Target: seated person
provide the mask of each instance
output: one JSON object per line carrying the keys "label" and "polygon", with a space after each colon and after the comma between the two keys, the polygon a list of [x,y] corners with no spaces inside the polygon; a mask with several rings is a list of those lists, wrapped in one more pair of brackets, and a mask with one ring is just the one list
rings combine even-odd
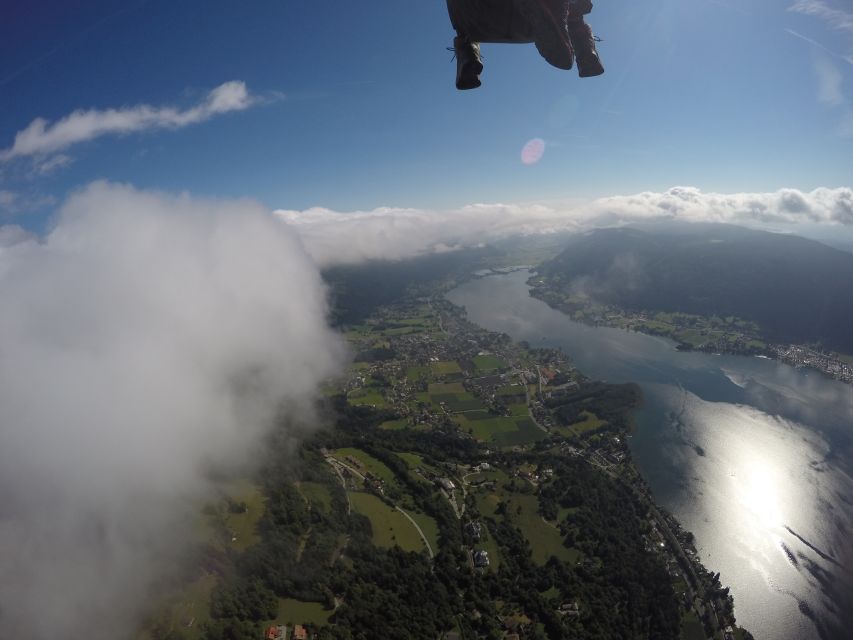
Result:
{"label": "seated person", "polygon": [[534,43],[547,62],[560,69],[571,69],[576,58],[580,77],[598,76],[604,72],[595,47],[595,37],[582,17],[593,9],[591,0],[446,0],[452,25],[457,32],[453,47],[457,62],[456,88],[461,90],[477,88],[481,85],[479,76],[483,69],[479,43]]}

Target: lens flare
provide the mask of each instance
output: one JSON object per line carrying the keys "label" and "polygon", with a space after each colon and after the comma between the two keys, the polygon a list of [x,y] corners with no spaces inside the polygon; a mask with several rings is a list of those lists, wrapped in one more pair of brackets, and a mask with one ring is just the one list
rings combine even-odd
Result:
{"label": "lens flare", "polygon": [[526,165],[532,165],[538,162],[543,156],[545,148],[545,142],[540,138],[534,138],[527,142],[522,149],[520,155],[522,163]]}

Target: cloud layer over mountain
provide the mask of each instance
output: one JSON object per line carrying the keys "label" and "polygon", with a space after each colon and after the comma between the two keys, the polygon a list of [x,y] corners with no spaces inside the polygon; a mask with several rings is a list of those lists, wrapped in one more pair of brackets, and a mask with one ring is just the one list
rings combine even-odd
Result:
{"label": "cloud layer over mountain", "polygon": [[691,222],[715,222],[765,226],[807,223],[853,225],[853,188],[821,188],[808,192],[786,189],[771,193],[750,193],[728,194],[706,193],[692,187],[675,187],[662,193],[646,192],[634,195],[602,198],[579,204],[477,204],[450,211],[387,208],[343,213],[320,208],[301,211],[279,210],[276,214],[296,228],[310,254],[322,265],[349,264],[371,259],[396,259],[473,245],[513,235],[580,230],[646,220],[664,219]]}

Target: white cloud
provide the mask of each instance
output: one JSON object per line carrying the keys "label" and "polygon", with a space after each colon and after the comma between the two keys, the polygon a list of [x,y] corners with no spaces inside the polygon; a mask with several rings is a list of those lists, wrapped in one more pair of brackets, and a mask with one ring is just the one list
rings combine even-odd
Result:
{"label": "white cloud", "polygon": [[51,154],[65,149],[75,144],[106,135],[124,134],[157,129],[176,129],[205,121],[217,115],[246,109],[257,103],[259,99],[250,94],[243,81],[229,81],[215,88],[196,106],[183,110],[167,106],[156,107],[145,104],[115,109],[96,110],[78,110],[53,123],[41,118],[34,119],[28,127],[18,132],[11,147],[0,152],[0,161],[7,161],[13,158]]}
{"label": "white cloud", "polygon": [[715,222],[760,225],[815,223],[853,225],[853,188],[820,188],[810,192],[786,189],[771,193],[748,193],[728,194],[706,193],[692,187],[675,187],[663,193],[647,192],[629,196],[614,196],[581,203],[555,204],[477,204],[449,211],[384,208],[344,213],[318,208],[301,211],[278,210],[277,214],[297,230],[310,254],[322,266],[357,263],[372,259],[397,259],[442,251],[450,247],[471,246],[512,235],[584,230],[597,226],[622,224],[642,220],[666,219],[690,222]]}
{"label": "white cloud", "polygon": [[208,202],[97,182],[72,196],[61,209],[52,232],[36,242],[14,227],[0,227],[0,369],[0,597],[4,636],[43,640],[57,635],[104,640],[130,624],[147,587],[180,548],[178,515],[208,488],[204,469],[216,464],[245,462],[256,453],[275,416],[310,422],[319,383],[337,370],[343,355],[342,341],[327,326],[326,288],[295,234],[260,205],[250,202]]}
{"label": "white cloud", "polygon": [[842,9],[835,8],[823,0],[797,0],[794,4],[789,7],[788,11],[801,14],[815,16],[825,20],[830,27],[837,30],[853,33],[853,13]]}
{"label": "white cloud", "polygon": [[0,228],[0,252],[15,245],[25,242],[33,240],[34,236],[29,232],[17,225],[2,225]]}
{"label": "white cloud", "polygon": [[67,166],[73,162],[73,159],[67,155],[63,154],[56,154],[58,155],[51,156],[36,162],[32,172],[36,175],[41,176],[48,175],[59,169]]}
{"label": "white cloud", "polygon": [[23,212],[34,211],[47,206],[55,204],[55,199],[51,196],[35,192],[28,192],[24,193],[8,190],[0,189],[0,219],[7,217],[13,217]]}

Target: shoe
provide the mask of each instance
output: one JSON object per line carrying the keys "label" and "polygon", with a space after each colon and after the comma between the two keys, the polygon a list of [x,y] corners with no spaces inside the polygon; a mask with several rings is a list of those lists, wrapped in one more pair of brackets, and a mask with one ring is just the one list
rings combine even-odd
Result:
{"label": "shoe", "polygon": [[480,48],[478,43],[472,42],[467,38],[462,36],[457,36],[454,38],[453,49],[457,63],[456,88],[459,90],[467,90],[476,88],[482,85],[479,76],[483,69],[482,58],[480,54]]}
{"label": "shoe", "polygon": [[573,51],[566,27],[569,5],[565,0],[519,0],[518,5],[519,10],[533,28],[535,45],[540,54],[548,63],[555,67],[566,70],[571,69],[573,65]]}
{"label": "shoe", "polygon": [[595,38],[589,25],[581,20],[569,20],[568,25],[568,32],[576,57],[579,77],[591,77],[600,75],[604,73],[604,68],[597,53],[595,45]]}

